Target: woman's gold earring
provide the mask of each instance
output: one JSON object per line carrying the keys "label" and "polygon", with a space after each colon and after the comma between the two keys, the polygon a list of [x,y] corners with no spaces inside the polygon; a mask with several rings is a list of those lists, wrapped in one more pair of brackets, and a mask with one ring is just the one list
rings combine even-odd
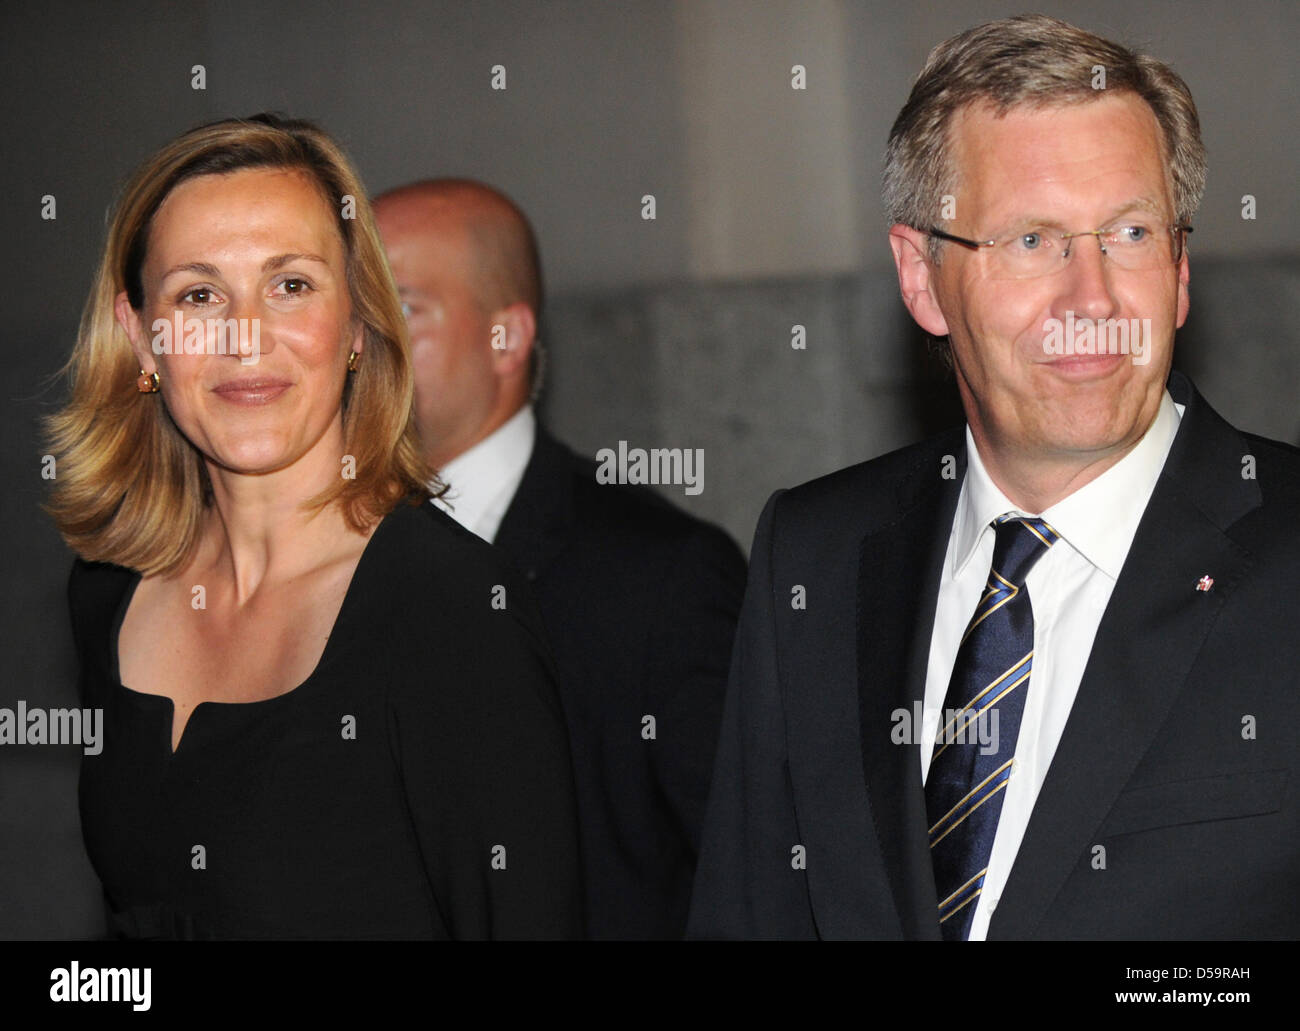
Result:
{"label": "woman's gold earring", "polygon": [[139,376],[137,380],[137,390],[141,393],[157,393],[160,389],[159,375],[157,371],[148,374],[147,375],[141,367]]}
{"label": "woman's gold earring", "polygon": [[348,372],[355,372],[357,368],[358,360],[360,356],[359,352],[352,350],[350,353],[347,363]]}

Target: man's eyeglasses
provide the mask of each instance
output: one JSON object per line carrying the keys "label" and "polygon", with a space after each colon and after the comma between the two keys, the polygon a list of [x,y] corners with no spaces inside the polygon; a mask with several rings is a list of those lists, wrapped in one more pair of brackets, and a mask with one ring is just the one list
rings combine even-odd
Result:
{"label": "man's eyeglasses", "polygon": [[1141,221],[1126,220],[1123,224],[1093,231],[1065,233],[1050,227],[1031,227],[1004,238],[981,241],[972,240],[950,234],[934,227],[928,229],[928,235],[976,250],[987,249],[989,277],[996,279],[1027,279],[1053,274],[1063,269],[1070,258],[1074,239],[1081,236],[1096,236],[1106,259],[1117,268],[1133,271],[1157,269],[1177,264],[1183,254],[1186,234],[1193,231],[1191,226],[1180,224],[1157,226]]}

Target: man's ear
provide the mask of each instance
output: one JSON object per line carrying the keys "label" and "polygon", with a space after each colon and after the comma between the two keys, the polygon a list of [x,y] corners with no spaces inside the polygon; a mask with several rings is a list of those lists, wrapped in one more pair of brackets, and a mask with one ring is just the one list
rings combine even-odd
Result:
{"label": "man's ear", "polygon": [[932,268],[927,257],[929,236],[909,226],[897,223],[889,230],[889,241],[897,271],[902,299],[912,317],[932,337],[948,336],[949,330],[932,288]]}
{"label": "man's ear", "polygon": [[139,315],[131,306],[126,290],[115,297],[114,310],[116,320],[128,337],[139,366],[147,375],[157,371],[157,362]]}
{"label": "man's ear", "polygon": [[498,376],[505,377],[527,369],[536,334],[536,318],[531,308],[525,302],[517,302],[495,312],[492,317],[491,338],[494,370]]}
{"label": "man's ear", "polygon": [[1190,275],[1188,255],[1185,248],[1178,267],[1178,293],[1175,328],[1177,329],[1183,326],[1188,314],[1190,304],[1189,289]]}

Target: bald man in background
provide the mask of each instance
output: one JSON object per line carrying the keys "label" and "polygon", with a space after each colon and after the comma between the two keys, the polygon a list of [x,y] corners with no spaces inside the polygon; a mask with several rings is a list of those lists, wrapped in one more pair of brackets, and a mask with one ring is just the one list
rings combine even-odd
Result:
{"label": "bald man in background", "polygon": [[468,180],[437,180],[403,186],[376,199],[375,213],[409,322],[419,431],[426,455],[448,485],[448,512],[464,526],[503,549],[533,584],[558,668],[574,763],[584,866],[587,929],[592,938],[679,938],[683,935],[725,689],[731,645],[745,582],[745,562],[734,542],[719,529],[684,513],[647,488],[596,483],[596,464],[567,449],[538,424],[530,401],[536,375],[536,336],[543,291],[535,238],[524,214],[500,192]]}

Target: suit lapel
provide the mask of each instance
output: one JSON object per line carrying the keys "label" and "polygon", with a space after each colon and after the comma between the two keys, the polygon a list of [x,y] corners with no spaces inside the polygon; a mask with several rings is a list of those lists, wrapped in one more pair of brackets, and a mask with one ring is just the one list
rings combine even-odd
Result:
{"label": "suit lapel", "polygon": [[[959,456],[955,478],[941,479],[938,461],[922,465],[900,494],[901,520],[866,537],[862,543],[858,583],[858,670],[863,768],[877,836],[905,937],[912,939],[939,939],[937,899],[928,846],[926,809],[921,780],[915,721],[918,703],[923,702],[935,606],[949,536],[965,468],[964,441],[955,441],[947,453]],[[897,743],[894,734],[900,723],[895,713],[907,712],[914,730]]]}
{"label": "suit lapel", "polygon": [[573,467],[565,448],[538,424],[533,451],[520,484],[503,518],[494,543],[506,552],[529,580],[536,580],[567,546],[571,538],[574,519],[574,506],[572,493]]}
{"label": "suit lapel", "polygon": [[[1223,531],[1259,502],[1258,485],[1241,477],[1241,457],[1250,450],[1240,435],[1218,417],[1177,373],[1169,384],[1175,399],[1186,404],[1179,431],[1100,624],[1072,710],[1036,803],[999,905],[990,924],[989,938],[1031,938],[1068,877],[1089,853],[1097,831],[1165,721],[1218,614],[1250,568],[1251,557]],[[1196,591],[1197,580],[1207,573],[1215,579],[1211,591]]]}
{"label": "suit lapel", "polygon": [[[921,647],[920,669],[913,669],[914,640],[928,642],[934,595],[928,585],[946,550],[947,528],[962,478],[940,480],[940,456],[960,453],[961,431],[923,450],[899,489],[883,496],[880,473],[869,468],[821,489],[836,496],[840,518],[828,520],[825,506],[792,504],[779,511],[784,523],[772,546],[773,582],[778,606],[778,648],[789,774],[801,844],[807,847],[807,882],[815,926],[821,938],[939,937],[935,891],[925,848],[926,823],[915,807],[920,787],[917,749],[891,743],[892,712],[907,707],[918,675],[923,683],[927,647]],[[794,584],[808,584],[806,612],[793,609],[788,593]],[[875,526],[863,538],[862,526]]]}

